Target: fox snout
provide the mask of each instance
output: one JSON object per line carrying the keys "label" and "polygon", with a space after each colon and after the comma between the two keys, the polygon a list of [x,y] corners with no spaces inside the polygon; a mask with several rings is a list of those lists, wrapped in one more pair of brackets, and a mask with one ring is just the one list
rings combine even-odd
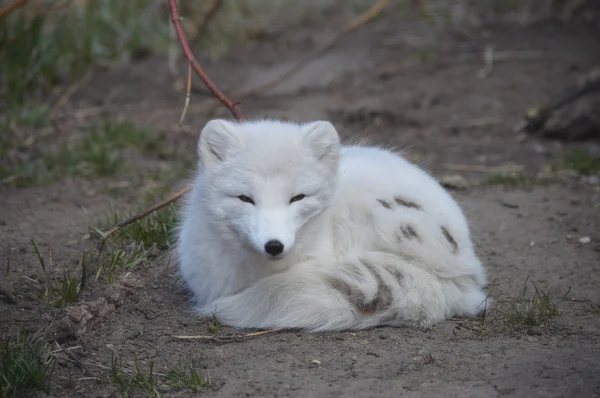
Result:
{"label": "fox snout", "polygon": [[254,219],[254,226],[251,230],[250,239],[255,249],[259,252],[271,259],[280,259],[286,256],[294,245],[295,237],[295,229],[293,221],[289,216],[283,212],[270,212],[266,214],[262,214]]}
{"label": "fox snout", "polygon": [[266,253],[274,257],[279,255],[284,251],[285,247],[283,243],[282,243],[278,240],[269,240],[265,245],[264,249]]}

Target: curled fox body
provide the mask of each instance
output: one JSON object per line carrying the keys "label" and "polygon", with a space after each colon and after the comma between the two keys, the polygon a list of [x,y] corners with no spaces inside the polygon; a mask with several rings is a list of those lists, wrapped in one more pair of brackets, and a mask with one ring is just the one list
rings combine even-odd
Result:
{"label": "curled fox body", "polygon": [[341,145],[337,131],[331,123],[323,121],[301,124],[271,120],[236,122],[212,120],[203,128],[198,144],[199,163],[192,190],[185,198],[177,248],[180,273],[193,295],[197,310],[201,315],[216,316],[223,324],[243,328],[294,328],[310,332],[361,329],[384,325],[395,326],[413,324],[428,326],[453,316],[477,314],[486,307],[486,272],[474,251],[468,223],[460,207],[432,176],[397,153],[377,147]]}

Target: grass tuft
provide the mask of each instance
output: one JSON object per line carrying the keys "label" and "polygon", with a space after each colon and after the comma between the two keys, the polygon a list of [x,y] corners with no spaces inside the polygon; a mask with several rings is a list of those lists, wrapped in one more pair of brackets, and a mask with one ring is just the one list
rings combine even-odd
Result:
{"label": "grass tuft", "polygon": [[15,341],[5,337],[0,343],[0,396],[5,397],[19,397],[33,395],[38,391],[43,391],[49,394],[50,382],[50,378],[53,368],[54,361],[51,355],[51,347],[43,338],[42,332],[34,335],[20,334]]}
{"label": "grass tuft", "polygon": [[[60,278],[53,277],[51,273],[46,267],[45,259],[34,240],[32,238],[30,241],[34,249],[36,256],[45,276],[44,284],[45,288],[44,298],[51,301],[55,307],[59,307],[63,305],[77,301],[84,288],[86,280],[86,267],[85,260],[86,252],[82,253],[77,267],[81,269],[81,274],[79,278],[71,273],[69,270],[65,270]],[[50,250],[49,257],[49,261],[52,266],[53,264],[52,254]]]}
{"label": "grass tuft", "polygon": [[211,384],[209,380],[200,374],[193,362],[182,368],[173,365],[169,365],[167,371],[163,373],[154,371],[154,361],[149,361],[145,370],[137,361],[134,361],[133,369],[128,369],[123,366],[121,359],[113,354],[109,374],[109,380],[120,392],[124,396],[133,396],[140,395],[151,397],[159,397],[157,386],[160,383],[166,387],[179,388],[189,388],[194,390],[194,392]]}
{"label": "grass tuft", "polygon": [[209,380],[200,374],[192,361],[185,368],[179,368],[171,364],[165,375],[165,385],[169,387],[182,388],[189,388],[194,390],[195,393],[199,389],[210,385]]}
{"label": "grass tuft", "polygon": [[567,154],[564,159],[563,163],[566,168],[573,170],[582,175],[592,175],[600,173],[600,156],[594,156],[588,151],[581,149],[574,149]]}
{"label": "grass tuft", "polygon": [[221,330],[222,328],[222,324],[218,319],[215,312],[213,315],[210,321],[208,326],[209,330],[213,335],[217,335]]}
{"label": "grass tuft", "polygon": [[124,61],[132,58],[137,50],[144,49],[157,51],[167,48],[169,33],[169,21],[157,8],[154,0],[106,0],[100,1],[38,2],[16,10],[3,19],[3,27],[0,31],[0,68],[3,72],[0,76],[0,96],[13,112],[17,109],[25,107],[27,100],[35,96],[39,97],[52,91],[67,78],[80,72],[92,64]]}
{"label": "grass tuft", "polygon": [[516,328],[522,327],[545,326],[553,319],[560,315],[558,306],[570,292],[570,287],[562,298],[556,300],[545,291],[540,288],[532,281],[534,289],[532,294],[527,293],[529,277],[525,283],[521,296],[516,302],[512,303],[511,307],[506,311],[502,313],[504,324],[511,327]]}
{"label": "grass tuft", "polygon": [[532,185],[536,181],[522,173],[504,172],[491,173],[493,174],[488,175],[487,180],[488,185],[499,185],[507,187],[520,187]]}
{"label": "grass tuft", "polygon": [[[171,204],[125,227],[118,232],[115,237],[106,241],[96,278],[97,280],[103,272],[106,283],[112,283],[119,272],[125,270],[147,265],[149,259],[166,251],[172,247],[174,240],[173,232],[178,222],[178,216],[176,204]],[[122,216],[117,212],[113,212],[98,228],[90,227],[96,234],[117,224],[130,216]]]}
{"label": "grass tuft", "polygon": [[111,250],[102,254],[100,260],[100,266],[97,271],[96,276],[96,281],[103,272],[104,276],[104,279],[107,284],[111,284],[115,281],[117,276],[121,271],[133,269],[140,265],[143,266],[147,265],[148,259],[148,254],[143,245],[138,244],[134,244],[127,247],[112,247]]}
{"label": "grass tuft", "polygon": [[47,149],[38,155],[24,154],[26,159],[10,167],[0,164],[0,180],[5,183],[12,183],[20,187],[44,184],[65,177],[81,177],[110,176],[122,171],[126,168],[127,151],[149,151],[158,148],[158,139],[147,130],[136,126],[126,121],[105,119],[91,126],[82,132],[83,137],[79,140],[73,142],[60,149],[57,153],[50,153]]}
{"label": "grass tuft", "polygon": [[[120,230],[118,234],[118,239],[123,242],[134,242],[138,244],[143,244],[147,249],[156,248],[160,250],[168,249],[172,246],[174,237],[173,232],[178,220],[177,208],[175,204],[171,204],[151,214]],[[116,213],[113,213],[113,222],[109,225],[114,225],[126,218],[120,216]],[[138,211],[142,211],[143,207],[138,205]]]}
{"label": "grass tuft", "polygon": [[156,380],[154,370],[154,361],[149,361],[148,370],[142,369],[137,361],[135,361],[133,370],[128,370],[123,367],[121,359],[114,355],[111,359],[111,364],[109,378],[110,382],[118,389],[123,396],[129,396],[136,395],[135,393],[150,397],[159,397],[156,387]]}

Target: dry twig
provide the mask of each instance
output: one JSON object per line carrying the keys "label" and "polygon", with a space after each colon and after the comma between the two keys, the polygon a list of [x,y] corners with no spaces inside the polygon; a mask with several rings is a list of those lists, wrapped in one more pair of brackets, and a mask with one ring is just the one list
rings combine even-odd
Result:
{"label": "dry twig", "polygon": [[62,352],[68,356],[71,360],[75,362],[86,375],[91,376],[93,377],[94,375],[79,359],[76,355],[75,355],[68,349],[63,348],[56,340],[55,343],[58,348],[59,352]]}
{"label": "dry twig", "polygon": [[231,336],[220,337],[207,335],[191,335],[193,336],[185,335],[178,335],[172,337],[180,340],[208,340],[216,342],[227,342],[234,341],[245,338],[254,337],[280,332],[286,329],[269,329],[271,330],[266,330],[239,335],[232,334]]}
{"label": "dry twig", "polygon": [[223,94],[219,88],[212,82],[203,69],[200,64],[196,61],[186,37],[181,24],[181,18],[176,4],[177,0],[169,0],[169,4],[172,21],[174,25],[177,36],[182,47],[183,52],[191,66],[210,91],[223,105],[227,107],[236,119],[242,119],[242,116],[236,108],[237,103],[233,102]]}
{"label": "dry twig", "polygon": [[15,0],[13,3],[4,8],[0,10],[0,18],[4,17],[18,8],[22,6],[28,2],[30,0]]}

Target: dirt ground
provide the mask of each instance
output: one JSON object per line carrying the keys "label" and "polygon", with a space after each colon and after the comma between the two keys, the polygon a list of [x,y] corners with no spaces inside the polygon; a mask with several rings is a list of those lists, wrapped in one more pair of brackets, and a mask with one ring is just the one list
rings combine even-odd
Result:
{"label": "dirt ground", "polygon": [[[488,183],[489,171],[495,166],[519,165],[532,177],[556,163],[573,147],[586,147],[600,154],[600,143],[551,141],[515,133],[514,127],[529,107],[543,103],[573,84],[579,74],[600,63],[599,29],[585,24],[487,24],[484,28],[433,30],[411,15],[382,19],[359,30],[277,89],[245,101],[240,109],[246,117],[274,116],[298,120],[331,119],[345,140],[365,139],[400,148],[439,177],[459,174],[469,183],[466,188],[452,191],[467,213],[479,254],[489,270],[491,295],[496,301],[483,320],[452,319],[426,330],[415,328],[380,328],[367,331],[310,335],[288,332],[226,340],[233,330],[223,327],[217,340],[178,340],[175,335],[212,335],[210,321],[194,316],[168,255],[157,257],[146,266],[134,269],[111,285],[89,278],[80,300],[63,309],[47,305],[36,282],[44,275],[29,240],[35,239],[44,255],[52,248],[52,270],[75,268],[81,252],[89,246],[88,225],[96,225],[111,207],[132,212],[146,190],[150,172],[188,167],[193,163],[198,132],[211,116],[205,111],[213,103],[201,93],[195,93],[184,126],[177,127],[184,96],[173,91],[164,56],[151,56],[132,65],[96,69],[92,79],[75,93],[68,112],[95,107],[150,127],[163,138],[166,151],[146,156],[132,171],[115,177],[92,179],[64,178],[50,184],[22,188],[0,184],[0,260],[10,260],[10,278],[1,276],[12,288],[17,303],[0,302],[0,333],[14,334],[20,328],[31,332],[49,327],[50,339],[72,354],[57,351],[50,396],[118,396],[120,391],[108,382],[112,353],[118,354],[126,366],[153,360],[157,369],[198,359],[213,383],[196,394],[206,396],[405,397],[591,397],[600,395],[600,185],[592,179],[566,173],[548,183],[511,187]],[[234,47],[224,59],[214,62],[201,58],[209,75],[227,93],[268,80],[335,33],[336,20],[322,20]],[[559,299],[571,289],[559,307],[561,315],[543,327],[513,328],[502,321],[502,314],[521,293],[528,277]],[[479,76],[486,44],[503,54],[486,77]],[[73,127],[88,114],[60,118],[60,140],[81,132]],[[158,386],[160,396],[192,396],[194,391]],[[185,178],[167,178],[161,192],[171,192],[185,184]],[[528,59],[510,56],[522,51],[541,55]],[[226,110],[219,109],[216,116],[229,117]]]}

